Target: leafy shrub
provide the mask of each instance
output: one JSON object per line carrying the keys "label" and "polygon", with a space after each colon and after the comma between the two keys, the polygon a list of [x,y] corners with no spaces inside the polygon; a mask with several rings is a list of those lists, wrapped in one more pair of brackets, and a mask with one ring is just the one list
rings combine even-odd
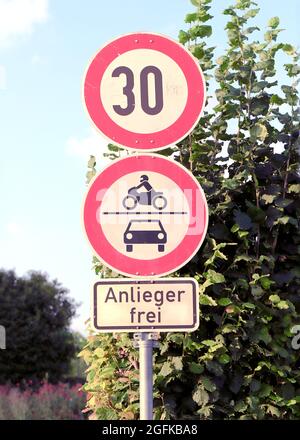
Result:
{"label": "leafy shrub", "polygon": [[58,381],[68,372],[70,363],[75,353],[75,345],[73,337],[69,329],[70,322],[75,313],[75,306],[68,296],[68,291],[55,280],[51,282],[46,275],[36,272],[31,272],[25,277],[17,277],[14,271],[0,270],[0,324],[6,328],[6,350],[1,350],[0,359],[0,384],[9,381],[15,383],[22,380],[43,379],[47,376],[49,381]]}
{"label": "leafy shrub", "polygon": [[[160,349],[155,350],[155,418],[160,419],[274,419],[278,418],[295,419],[300,418],[300,353],[291,347],[292,327],[300,321],[300,243],[299,220],[300,207],[299,146],[299,56],[292,45],[276,42],[281,31],[277,16],[271,19],[263,39],[257,40],[252,37],[257,28],[247,23],[259,13],[256,3],[249,0],[237,0],[234,6],[226,7],[228,47],[224,55],[215,60],[214,49],[203,40],[213,34],[209,21],[213,18],[209,13],[211,0],[191,0],[197,9],[185,18],[190,28],[179,33],[180,42],[187,45],[204,70],[210,93],[218,102],[210,102],[197,127],[174,151],[177,159],[193,172],[205,190],[210,210],[210,221],[206,241],[197,256],[177,274],[194,276],[200,282],[200,329],[192,334],[174,333],[161,335]],[[92,335],[81,354],[90,367],[85,388],[89,393],[88,407],[93,410],[93,418],[138,418],[137,371],[138,354],[132,347],[132,339],[125,335]],[[290,83],[279,85],[275,59],[279,52],[288,59],[285,68]],[[96,273],[106,277],[110,272],[94,259]],[[88,179],[95,171],[95,164],[91,158]],[[221,151],[227,151],[227,157],[222,157]],[[115,157],[115,149],[110,153]]]}

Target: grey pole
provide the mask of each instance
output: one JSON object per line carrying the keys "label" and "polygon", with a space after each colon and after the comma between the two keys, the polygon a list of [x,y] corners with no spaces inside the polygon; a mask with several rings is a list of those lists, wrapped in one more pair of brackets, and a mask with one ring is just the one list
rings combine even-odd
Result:
{"label": "grey pole", "polygon": [[139,342],[139,348],[140,356],[139,354],[140,366],[140,420],[153,420],[153,367],[152,363],[153,345],[153,341],[149,338],[147,333],[142,335]]}
{"label": "grey pole", "polygon": [[153,420],[153,351],[153,347],[158,346],[157,340],[159,335],[155,333],[137,333],[133,335],[136,342],[135,345],[139,347],[139,358],[140,380],[140,420]]}

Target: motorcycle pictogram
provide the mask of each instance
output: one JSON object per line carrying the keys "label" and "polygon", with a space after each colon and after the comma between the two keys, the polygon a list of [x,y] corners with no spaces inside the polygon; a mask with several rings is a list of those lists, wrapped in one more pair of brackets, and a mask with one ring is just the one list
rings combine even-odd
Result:
{"label": "motorcycle pictogram", "polygon": [[[130,188],[128,191],[128,195],[124,198],[122,203],[125,209],[130,210],[134,209],[138,204],[143,205],[147,205],[152,206],[158,210],[163,210],[167,205],[167,199],[164,197],[162,192],[158,192],[154,190],[152,186],[149,182],[149,177],[146,175],[142,175],[140,179],[141,182],[138,186]],[[139,192],[142,187],[146,191]]]}

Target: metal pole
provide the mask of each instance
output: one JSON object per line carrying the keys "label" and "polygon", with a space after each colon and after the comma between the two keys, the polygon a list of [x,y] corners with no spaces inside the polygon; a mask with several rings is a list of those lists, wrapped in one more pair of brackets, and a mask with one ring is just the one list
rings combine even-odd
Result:
{"label": "metal pole", "polygon": [[153,345],[153,340],[149,338],[149,334],[146,333],[142,335],[139,342],[140,360],[140,420],[153,420],[153,367],[152,363]]}
{"label": "metal pole", "polygon": [[153,348],[159,346],[157,341],[160,336],[156,333],[134,333],[135,346],[139,348],[139,358],[140,380],[140,420],[153,420],[153,357],[152,359],[153,352]]}

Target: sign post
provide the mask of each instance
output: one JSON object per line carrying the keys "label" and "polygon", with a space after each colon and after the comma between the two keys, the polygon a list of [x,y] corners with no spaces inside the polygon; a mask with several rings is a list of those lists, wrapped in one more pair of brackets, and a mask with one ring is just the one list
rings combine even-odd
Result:
{"label": "sign post", "polygon": [[158,347],[158,339],[159,335],[156,333],[135,333],[134,338],[136,342],[134,346],[139,348],[139,356],[140,386],[140,420],[153,420],[153,348]]}
{"label": "sign post", "polygon": [[199,325],[198,283],[192,278],[161,278],[151,280],[139,279],[107,279],[95,281],[92,297],[92,314],[93,318],[92,325],[95,331],[102,333],[111,332],[134,332],[134,347],[139,348],[140,392],[140,420],[153,420],[153,371],[152,360],[153,348],[158,347],[159,332],[174,331],[195,331]]}
{"label": "sign post", "polygon": [[140,353],[140,419],[153,420],[153,390],[152,351],[158,344],[159,332],[180,331],[195,331],[199,325],[198,285],[193,278],[157,278],[176,271],[183,266],[196,254],[205,238],[208,224],[208,209],[204,192],[195,177],[184,167],[177,162],[158,155],[143,153],[173,146],[187,136],[199,122],[206,100],[205,79],[197,60],[181,45],[165,36],[151,33],[136,33],[122,36],[105,45],[92,59],[85,74],[83,92],[84,103],[89,117],[96,128],[113,144],[142,153],[114,161],[93,179],[86,195],[83,210],[84,230],[93,251],[104,265],[119,273],[137,279],[109,279],[97,281],[94,286],[92,301],[92,324],[96,332],[134,332],[134,343]]}

